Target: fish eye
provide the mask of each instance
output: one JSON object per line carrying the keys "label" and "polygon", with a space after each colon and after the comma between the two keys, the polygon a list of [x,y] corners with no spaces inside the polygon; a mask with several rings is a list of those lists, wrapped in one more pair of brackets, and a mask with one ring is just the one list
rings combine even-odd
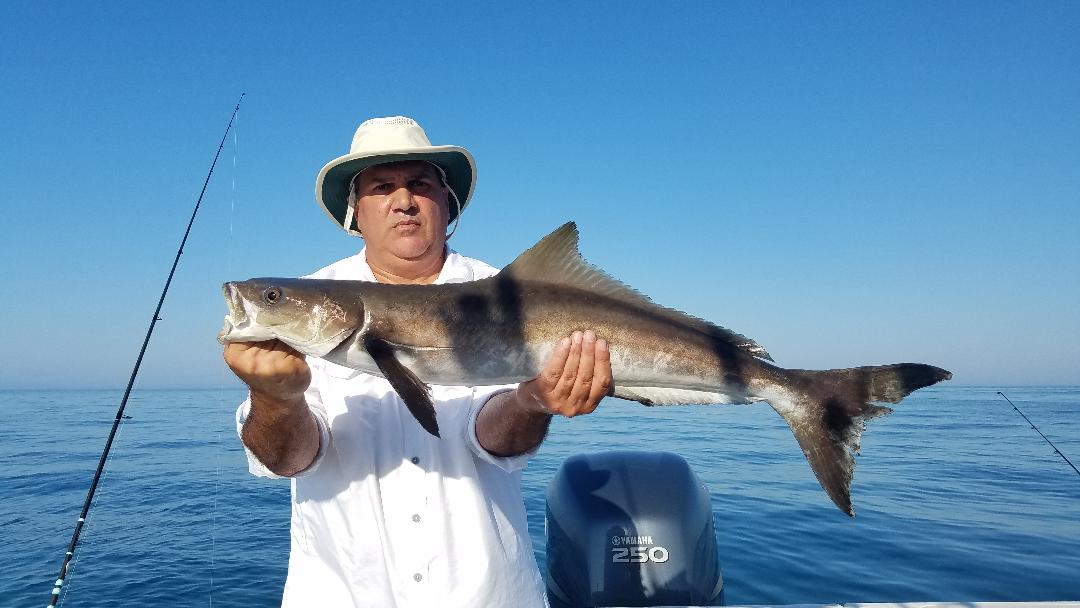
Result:
{"label": "fish eye", "polygon": [[282,294],[282,290],[277,287],[269,287],[262,293],[264,301],[268,304],[274,304],[281,298]]}

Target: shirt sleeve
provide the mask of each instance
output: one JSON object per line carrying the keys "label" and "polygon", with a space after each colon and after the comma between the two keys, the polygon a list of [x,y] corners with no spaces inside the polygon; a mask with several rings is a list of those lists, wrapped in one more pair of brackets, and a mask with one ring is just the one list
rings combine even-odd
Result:
{"label": "shirt sleeve", "polygon": [[[290,477],[295,478],[303,477],[310,474],[316,470],[323,459],[331,440],[329,429],[329,423],[318,392],[313,383],[305,393],[305,398],[320,435],[318,451],[311,465],[302,471]],[[256,476],[277,479],[286,477],[274,473],[260,461],[256,455],[241,441],[248,463],[249,472]],[[239,437],[250,410],[250,396],[239,405],[236,414],[236,430]]]}
{"label": "shirt sleeve", "polygon": [[473,387],[473,400],[468,416],[466,435],[466,439],[473,453],[479,458],[509,473],[524,469],[531,457],[537,453],[539,446],[520,455],[505,457],[494,455],[481,446],[476,435],[476,422],[479,412],[490,398],[498,394],[516,390],[517,384],[477,387]]}

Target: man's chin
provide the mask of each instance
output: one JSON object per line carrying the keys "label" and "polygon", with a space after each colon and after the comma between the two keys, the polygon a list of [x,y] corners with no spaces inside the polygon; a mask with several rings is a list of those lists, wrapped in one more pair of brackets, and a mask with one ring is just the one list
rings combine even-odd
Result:
{"label": "man's chin", "polygon": [[388,248],[392,254],[399,258],[409,260],[417,260],[422,259],[430,255],[433,250],[442,251],[441,243],[437,243],[433,238],[417,235],[416,236],[402,237],[394,240]]}

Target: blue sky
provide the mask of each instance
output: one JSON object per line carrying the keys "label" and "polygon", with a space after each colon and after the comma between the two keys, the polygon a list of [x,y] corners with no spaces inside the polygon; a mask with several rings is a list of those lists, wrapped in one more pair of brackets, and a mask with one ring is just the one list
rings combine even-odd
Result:
{"label": "blue sky", "polygon": [[247,94],[200,213],[139,378],[142,387],[214,387],[229,383],[215,338],[225,311],[219,289],[224,280],[306,273],[358,250],[360,243],[333,227],[313,200],[313,181],[321,165],[346,151],[356,124],[368,117],[401,114],[419,119],[434,142],[466,146],[479,162],[478,188],[452,245],[499,267],[565,220],[578,221],[584,257],[659,301],[755,337],[784,366],[818,368],[921,360],[951,369],[962,384],[1080,384],[1080,5],[1074,2],[708,3],[471,4],[191,3],[5,3],[0,6],[0,198],[3,202],[0,387],[123,387],[219,138],[239,93]]}

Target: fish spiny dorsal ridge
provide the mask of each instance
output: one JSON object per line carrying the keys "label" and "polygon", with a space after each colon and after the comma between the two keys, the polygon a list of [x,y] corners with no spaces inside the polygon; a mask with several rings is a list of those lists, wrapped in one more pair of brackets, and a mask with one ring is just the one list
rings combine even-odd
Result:
{"label": "fish spiny dorsal ridge", "polygon": [[580,254],[578,247],[579,235],[576,224],[572,221],[564,224],[524,252],[500,272],[522,281],[548,283],[563,287],[573,287],[643,308],[657,315],[692,327],[706,334],[725,341],[751,355],[772,361],[771,355],[753,340],[707,321],[677,310],[661,306],[640,292],[609,275],[600,268],[585,261]]}

